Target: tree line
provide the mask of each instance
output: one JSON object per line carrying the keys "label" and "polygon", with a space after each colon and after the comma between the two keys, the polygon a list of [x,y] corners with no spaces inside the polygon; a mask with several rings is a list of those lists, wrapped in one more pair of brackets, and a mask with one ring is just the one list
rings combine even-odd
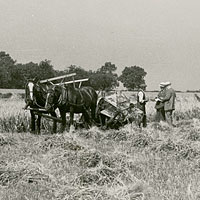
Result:
{"label": "tree line", "polygon": [[31,62],[24,64],[18,63],[7,53],[1,50],[0,55],[0,88],[4,88],[23,89],[25,85],[27,79],[38,78],[36,79],[41,80],[71,73],[76,73],[76,79],[90,78],[88,82],[84,82],[83,84],[92,86],[95,90],[108,90],[113,89],[119,85],[120,80],[126,88],[130,90],[134,90],[141,84],[145,83],[145,77],[147,73],[145,71],[142,67],[136,66],[125,67],[120,76],[118,76],[116,72],[117,68],[116,65],[111,63],[112,62],[107,62],[102,66],[96,70],[92,71],[93,70],[85,70],[80,66],[72,65],[63,70],[55,70],[50,60],[45,60],[38,63]]}

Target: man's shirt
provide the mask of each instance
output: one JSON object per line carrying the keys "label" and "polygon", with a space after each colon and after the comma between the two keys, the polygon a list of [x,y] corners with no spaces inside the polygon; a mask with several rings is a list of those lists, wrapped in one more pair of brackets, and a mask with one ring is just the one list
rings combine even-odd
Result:
{"label": "man's shirt", "polygon": [[145,99],[144,101],[144,92],[140,91],[138,93],[138,100],[140,103],[144,103]]}

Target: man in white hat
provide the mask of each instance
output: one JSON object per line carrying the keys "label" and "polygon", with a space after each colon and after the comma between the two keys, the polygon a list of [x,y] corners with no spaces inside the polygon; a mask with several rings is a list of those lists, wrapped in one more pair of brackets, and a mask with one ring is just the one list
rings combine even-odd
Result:
{"label": "man in white hat", "polygon": [[162,82],[158,85],[160,86],[160,90],[156,98],[155,99],[156,102],[155,107],[156,111],[156,115],[155,119],[157,122],[164,121],[166,120],[164,108],[164,104],[161,100],[161,98],[165,97],[165,88],[166,86],[164,82]]}
{"label": "man in white hat", "polygon": [[166,86],[165,92],[165,96],[164,97],[160,97],[162,103],[163,101],[164,105],[164,108],[166,120],[167,121],[169,125],[174,126],[173,123],[172,116],[173,112],[175,109],[175,102],[176,94],[174,90],[171,86],[171,83],[170,82],[166,82],[164,85]]}

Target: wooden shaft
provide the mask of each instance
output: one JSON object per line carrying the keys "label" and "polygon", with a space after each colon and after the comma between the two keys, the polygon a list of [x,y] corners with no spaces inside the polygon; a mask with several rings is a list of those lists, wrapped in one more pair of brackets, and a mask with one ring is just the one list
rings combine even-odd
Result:
{"label": "wooden shaft", "polygon": [[36,108],[28,108],[25,110],[33,110],[37,116],[38,115],[39,115],[46,118],[50,119],[55,120],[60,123],[62,123],[62,119],[55,117],[42,113],[43,112],[48,112],[44,109]]}
{"label": "wooden shaft", "polygon": [[44,83],[49,82],[60,79],[62,79],[67,77],[71,77],[76,75],[76,73],[71,73],[73,74],[69,74],[65,75],[52,78],[39,81],[41,82],[39,83]]}
{"label": "wooden shaft", "polygon": [[61,83],[61,85],[73,83],[82,82],[90,80],[87,78],[85,79],[83,79],[71,81],[60,83],[54,84],[56,85],[60,85]]}
{"label": "wooden shaft", "polygon": [[43,112],[47,112],[45,109],[41,108],[26,108],[26,110],[30,110]]}
{"label": "wooden shaft", "polygon": [[49,119],[55,120],[60,123],[62,123],[62,119],[55,117],[45,114],[38,112],[36,114]]}

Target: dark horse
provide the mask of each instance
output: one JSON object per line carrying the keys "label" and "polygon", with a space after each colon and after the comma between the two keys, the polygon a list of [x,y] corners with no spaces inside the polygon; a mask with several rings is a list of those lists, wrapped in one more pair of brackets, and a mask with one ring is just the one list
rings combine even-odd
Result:
{"label": "dark horse", "polygon": [[[31,79],[29,80],[28,80],[25,86],[25,104],[26,102],[25,109],[27,109],[30,105],[30,108],[44,108],[45,106],[46,99],[47,93],[46,85],[41,84],[37,81],[35,79]],[[35,112],[32,110],[30,110],[31,116],[31,131],[34,132],[36,131],[35,123],[36,119]],[[37,132],[40,133],[41,120],[41,116],[39,115],[38,114],[37,121]],[[54,119],[53,126],[53,132],[55,133],[57,128],[57,124],[55,120]],[[50,112],[51,116],[56,117],[56,115],[55,110],[54,110]]]}
{"label": "dark horse", "polygon": [[96,107],[97,103],[97,99],[98,97],[96,92],[93,88],[89,87],[83,87],[79,89],[75,88],[73,84],[69,84],[64,87],[64,86],[57,85],[55,86],[51,86],[48,91],[46,104],[45,107],[47,111],[58,108],[59,109],[62,120],[62,133],[65,129],[66,125],[66,113],[69,112],[70,114],[70,126],[73,125],[74,112],[75,113],[82,113],[85,121],[88,125],[92,121],[91,118],[95,120]]}

